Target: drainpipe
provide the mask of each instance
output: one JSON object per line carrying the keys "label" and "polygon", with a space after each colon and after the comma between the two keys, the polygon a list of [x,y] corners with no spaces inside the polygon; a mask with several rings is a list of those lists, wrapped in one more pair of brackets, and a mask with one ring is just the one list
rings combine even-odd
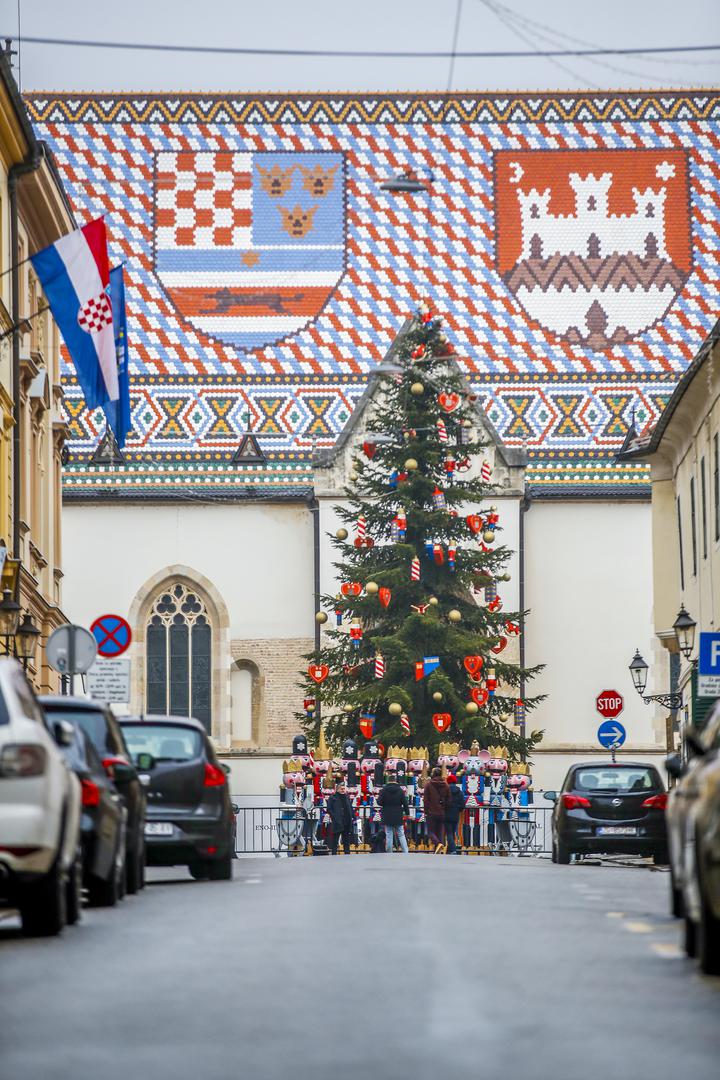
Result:
{"label": "drainpipe", "polygon": [[35,140],[25,161],[13,165],[8,172],[8,184],[11,234],[11,277],[13,334],[12,339],[12,383],[13,405],[12,465],[13,472],[12,495],[13,513],[12,552],[14,557],[19,558],[20,538],[21,467],[20,350],[20,311],[18,254],[19,226],[17,198],[17,183],[22,176],[36,171],[44,158],[44,146]]}
{"label": "drainpipe", "polygon": [[[520,503],[519,528],[519,599],[520,621],[520,667],[524,670],[526,657],[525,638],[525,515],[530,507],[530,496],[525,491]],[[524,701],[525,697],[526,683],[524,675],[521,675],[520,688],[520,697]],[[526,734],[526,724],[524,720],[520,726],[520,734],[524,738]]]}
{"label": "drainpipe", "polygon": [[[308,507],[313,519],[313,604],[314,646],[316,653],[320,650],[321,626],[315,619],[315,615],[320,609],[320,510],[319,503],[313,489],[312,495],[308,498]],[[322,724],[321,698],[318,686],[318,692],[316,696],[316,717],[319,723]]]}

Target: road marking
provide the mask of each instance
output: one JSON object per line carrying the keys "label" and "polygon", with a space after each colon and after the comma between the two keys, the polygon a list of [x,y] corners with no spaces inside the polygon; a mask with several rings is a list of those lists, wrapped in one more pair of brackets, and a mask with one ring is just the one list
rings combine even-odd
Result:
{"label": "road marking", "polygon": [[650,933],[653,931],[653,927],[649,923],[642,921],[628,921],[623,924],[624,928],[630,932],[635,933]]}
{"label": "road marking", "polygon": [[253,885],[261,883],[261,878],[246,878],[248,879],[243,879],[245,884]]}
{"label": "road marking", "polygon": [[665,959],[674,959],[683,958],[685,954],[683,950],[677,944],[668,942],[653,942],[650,946],[655,953]]}
{"label": "road marking", "polygon": [[624,918],[625,912],[611,911],[606,913],[608,918]]}

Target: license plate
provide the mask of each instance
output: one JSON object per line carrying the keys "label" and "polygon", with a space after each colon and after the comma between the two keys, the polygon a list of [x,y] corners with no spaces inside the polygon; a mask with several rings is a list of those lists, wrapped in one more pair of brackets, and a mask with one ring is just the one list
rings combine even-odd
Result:
{"label": "license plate", "polygon": [[597,827],[597,835],[616,835],[633,836],[637,834],[637,827],[615,826]]}
{"label": "license plate", "polygon": [[173,825],[170,823],[155,822],[153,823],[146,823],[145,828],[145,836],[171,836],[173,833]]}

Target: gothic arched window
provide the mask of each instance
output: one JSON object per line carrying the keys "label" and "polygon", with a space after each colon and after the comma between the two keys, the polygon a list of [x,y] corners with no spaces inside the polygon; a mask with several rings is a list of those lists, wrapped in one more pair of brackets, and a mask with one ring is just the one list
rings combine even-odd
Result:
{"label": "gothic arched window", "polygon": [[211,693],[212,631],[207,606],[195,589],[182,583],[171,585],[158,594],[149,612],[146,628],[146,714],[168,714],[180,716],[192,716],[203,723],[209,733],[211,729]]}

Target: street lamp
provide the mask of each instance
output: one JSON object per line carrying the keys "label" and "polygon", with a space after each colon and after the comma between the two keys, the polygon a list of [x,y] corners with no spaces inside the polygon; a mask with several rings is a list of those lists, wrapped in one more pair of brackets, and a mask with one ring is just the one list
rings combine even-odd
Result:
{"label": "street lamp", "polygon": [[10,589],[6,588],[3,592],[3,598],[0,602],[0,637],[4,639],[4,650],[7,655],[11,655],[11,641],[14,641],[14,637],[18,628],[19,618],[21,607],[19,603],[13,599]]}
{"label": "street lamp", "polygon": [[34,662],[38,643],[41,633],[40,629],[33,623],[30,612],[25,612],[23,619],[17,628],[15,635],[15,649],[17,657],[21,660],[25,672],[29,663]]}
{"label": "street lamp", "polygon": [[672,712],[682,707],[682,692],[675,692],[647,695],[644,692],[647,684],[648,666],[637,648],[629,668],[635,688],[645,704],[657,702]]}
{"label": "street lamp", "polygon": [[682,605],[673,626],[679,649],[682,653],[685,659],[689,659],[693,651],[695,638],[696,623]]}

